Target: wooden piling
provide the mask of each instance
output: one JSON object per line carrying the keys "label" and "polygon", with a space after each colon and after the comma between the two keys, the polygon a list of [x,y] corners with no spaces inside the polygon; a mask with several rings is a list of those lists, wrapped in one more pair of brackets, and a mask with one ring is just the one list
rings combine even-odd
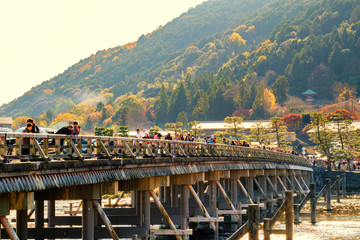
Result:
{"label": "wooden piling", "polygon": [[331,180],[330,178],[326,178],[326,184],[327,188],[326,195],[326,211],[331,211]]}
{"label": "wooden piling", "polygon": [[336,176],[337,180],[336,180],[337,182],[336,189],[337,203],[340,203],[340,175],[338,175]]}
{"label": "wooden piling", "polygon": [[248,213],[250,228],[249,229],[249,240],[258,240],[259,238],[259,231],[260,213],[260,208],[258,204],[249,204],[248,209],[249,212]]}
{"label": "wooden piling", "polygon": [[293,238],[293,221],[294,217],[293,208],[293,192],[291,191],[286,191],[285,196],[286,205],[285,216],[286,234],[286,240],[292,240]]}
{"label": "wooden piling", "polygon": [[343,197],[346,197],[346,173],[344,173],[343,176],[342,181],[342,185]]}
{"label": "wooden piling", "polygon": [[316,200],[317,202],[316,197],[316,185],[315,183],[311,183],[310,186],[310,194],[311,192],[310,197],[311,219],[311,223],[314,224],[316,223]]}

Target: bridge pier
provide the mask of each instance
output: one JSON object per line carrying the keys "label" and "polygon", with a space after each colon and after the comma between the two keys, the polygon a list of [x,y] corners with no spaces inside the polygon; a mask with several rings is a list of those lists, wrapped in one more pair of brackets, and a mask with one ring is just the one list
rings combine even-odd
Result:
{"label": "bridge pier", "polygon": [[[40,229],[44,228],[44,200],[35,200],[35,228]],[[42,240],[45,238],[34,238],[37,240]]]}
{"label": "bridge pier", "polygon": [[94,220],[95,216],[94,211],[92,200],[93,199],[83,199],[82,222],[82,239],[86,240],[90,240],[95,239],[94,234],[94,229],[95,225]]}

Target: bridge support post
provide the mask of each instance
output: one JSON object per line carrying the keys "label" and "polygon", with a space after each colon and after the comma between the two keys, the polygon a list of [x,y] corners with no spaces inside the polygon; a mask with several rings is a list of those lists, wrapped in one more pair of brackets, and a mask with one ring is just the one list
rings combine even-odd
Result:
{"label": "bridge support post", "polygon": [[231,179],[231,199],[232,203],[236,205],[238,201],[238,188],[237,184],[236,179]]}
{"label": "bridge support post", "polygon": [[267,187],[267,183],[265,177],[265,176],[261,176],[259,177],[260,185],[261,186],[266,197],[267,199],[268,197]]}
{"label": "bridge support post", "polygon": [[216,181],[209,181],[209,206],[210,214],[213,216],[215,216],[215,214],[217,206],[217,194]]}
{"label": "bridge support post", "polygon": [[316,223],[316,200],[317,202],[316,197],[316,185],[315,183],[311,183],[310,186],[310,193],[311,191],[310,197],[311,219],[311,223],[314,224]]}
{"label": "bridge support post", "polygon": [[342,189],[343,197],[346,198],[346,175],[344,172],[342,180]]}
{"label": "bridge support post", "polygon": [[[180,214],[181,214],[183,219],[181,228],[185,230],[186,229],[188,229],[189,208],[189,189],[187,185],[181,185],[181,189],[180,208]],[[183,235],[182,238],[183,240],[187,240],[188,239],[188,235]]]}
{"label": "bridge support post", "polygon": [[197,181],[197,193],[201,201],[205,200],[204,199],[204,183],[203,181],[199,181],[198,183]]}
{"label": "bridge support post", "polygon": [[[43,228],[44,226],[44,200],[35,200],[35,228],[38,229]],[[34,238],[37,240],[41,240],[44,238]]]}
{"label": "bridge support post", "polygon": [[173,208],[177,208],[178,206],[178,185],[171,185],[171,207]]}
{"label": "bridge support post", "polygon": [[254,199],[254,177],[248,177],[248,185],[247,183],[248,191],[249,195],[251,199]]}
{"label": "bridge support post", "polygon": [[170,186],[164,186],[164,201],[165,203],[169,203],[171,202],[170,198],[171,200],[171,191]]}
{"label": "bridge support post", "polygon": [[286,236],[286,240],[292,240],[293,238],[293,225],[294,219],[293,204],[294,200],[293,199],[293,191],[286,191],[285,201],[286,203],[285,218]]}
{"label": "bridge support post", "polygon": [[248,213],[249,219],[249,226],[250,224],[249,233],[249,240],[258,240],[259,238],[259,231],[260,213],[260,208],[258,204],[249,204],[248,211],[250,212]]}
{"label": "bridge support post", "polygon": [[83,199],[82,221],[82,239],[86,240],[90,240],[95,239],[94,234],[94,226],[95,228],[94,219],[94,210],[92,200]]}
{"label": "bridge support post", "polygon": [[16,233],[20,240],[24,240],[28,239],[28,235],[27,218],[27,209],[23,209],[21,210],[16,210]]}
{"label": "bridge support post", "polygon": [[151,225],[150,218],[150,196],[149,191],[145,190],[144,190],[142,191],[141,192],[141,216],[141,226],[144,226],[146,230],[145,231],[145,235],[144,239],[149,239],[150,237],[150,223]]}
{"label": "bridge support post", "polygon": [[336,178],[337,180],[336,189],[337,203],[340,203],[340,175],[337,175]]}
{"label": "bridge support post", "polygon": [[327,205],[326,211],[331,211],[331,180],[330,178],[326,178],[327,191],[326,192],[326,207]]}

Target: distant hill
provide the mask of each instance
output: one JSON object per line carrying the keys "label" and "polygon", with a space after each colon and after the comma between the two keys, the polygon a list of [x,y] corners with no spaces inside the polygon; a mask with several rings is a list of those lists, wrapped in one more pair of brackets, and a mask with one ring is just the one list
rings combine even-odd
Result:
{"label": "distant hill", "polygon": [[[66,105],[72,106],[90,98],[92,99],[105,89],[108,89],[113,99],[129,92],[135,93],[148,89],[150,85],[159,89],[162,82],[175,83],[187,73],[217,72],[219,68],[231,58],[257,44],[269,36],[273,28],[284,19],[295,15],[306,8],[308,1],[262,0],[247,1],[243,0],[212,0],[204,3],[192,9],[151,33],[140,36],[137,42],[100,51],[70,67],[66,71],[39,85],[34,87],[22,96],[0,107],[0,115],[16,117],[22,115],[38,116],[46,110],[51,109],[61,112],[61,110],[67,110]],[[237,27],[242,25],[255,26],[253,30],[248,28],[244,29],[240,27],[237,31],[242,32],[242,37],[247,38],[247,44],[239,47],[235,40],[229,42],[227,36]],[[58,106],[62,104],[66,107]]]}

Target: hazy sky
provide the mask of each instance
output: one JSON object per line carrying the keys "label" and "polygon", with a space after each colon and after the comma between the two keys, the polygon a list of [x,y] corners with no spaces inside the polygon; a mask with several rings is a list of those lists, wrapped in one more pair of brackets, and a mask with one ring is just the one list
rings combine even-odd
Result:
{"label": "hazy sky", "polygon": [[205,0],[94,0],[61,0],[56,1],[42,0],[0,0],[0,74],[1,84],[0,105],[11,101],[42,82],[51,78],[63,72],[72,65],[98,51],[135,41],[143,34],[151,32],[160,25],[164,25],[189,9],[205,1]]}

